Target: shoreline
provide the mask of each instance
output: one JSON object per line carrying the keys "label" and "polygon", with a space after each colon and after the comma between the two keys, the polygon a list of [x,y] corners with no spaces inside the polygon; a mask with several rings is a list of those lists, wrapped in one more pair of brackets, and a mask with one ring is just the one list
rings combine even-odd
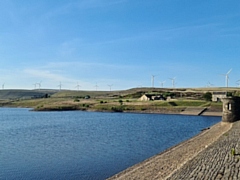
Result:
{"label": "shoreline", "polygon": [[178,115],[195,116],[212,116],[221,117],[222,115],[222,111],[211,111],[205,112],[201,114],[200,115],[196,113],[186,114],[182,114],[182,111],[174,111],[170,110],[166,111],[158,110],[147,110],[143,111],[137,110],[131,110],[118,112],[118,111],[99,110],[91,109],[71,109],[73,108],[67,109],[58,109],[54,108],[40,109],[35,109],[34,107],[16,106],[1,106],[0,108],[27,108],[31,110],[32,111],[38,112],[57,111],[79,111],[92,112],[115,113],[129,113],[146,114],[161,114],[174,115]]}
{"label": "shoreline", "polygon": [[185,164],[196,156],[210,145],[219,139],[222,135],[230,130],[233,125],[229,123],[220,122],[206,129],[200,133],[195,136],[172,147],[164,151],[141,162],[130,167],[108,178],[108,180],[112,180],[115,179],[119,180],[124,179],[165,179],[172,175],[172,174],[178,170]]}
{"label": "shoreline", "polygon": [[185,114],[181,113],[184,111],[165,110],[147,110],[143,111],[137,110],[133,110],[115,111],[105,110],[87,109],[52,109],[36,109],[32,108],[32,111],[40,112],[49,111],[79,111],[92,112],[115,113],[129,113],[146,114],[160,114],[177,115],[181,115],[198,116],[216,116],[221,117],[222,115],[222,111],[211,111],[205,112],[199,115],[199,114],[194,112],[189,114]]}

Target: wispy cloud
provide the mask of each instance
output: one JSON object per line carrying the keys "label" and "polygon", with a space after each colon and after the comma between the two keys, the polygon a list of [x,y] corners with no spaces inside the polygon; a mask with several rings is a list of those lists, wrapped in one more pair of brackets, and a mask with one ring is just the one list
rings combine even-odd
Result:
{"label": "wispy cloud", "polygon": [[30,76],[33,76],[38,78],[41,79],[47,79],[53,81],[70,80],[68,79],[62,75],[58,73],[54,73],[48,70],[31,69],[30,69],[25,69],[22,71]]}
{"label": "wispy cloud", "polygon": [[66,62],[68,61],[54,62],[50,62],[47,64],[41,67],[40,69],[50,69],[54,70],[59,69],[79,69],[77,70],[84,69],[96,69],[94,70],[100,69],[104,69],[121,70],[125,70],[134,68],[138,67],[137,65],[135,66],[121,64],[115,63],[116,64],[111,64],[95,62],[91,59],[91,61],[87,59],[83,60],[75,61]]}
{"label": "wispy cloud", "polygon": [[136,32],[133,34],[127,35],[124,37],[106,40],[107,41],[102,41],[91,43],[93,45],[113,44],[118,43],[125,43],[130,41],[135,42],[133,41],[138,41],[156,39],[166,41],[181,37],[189,36],[189,33],[186,32],[195,32],[197,33],[202,32],[206,32],[210,29],[216,28],[217,29],[222,24],[218,23],[206,23],[204,24],[190,25],[186,26],[168,27],[157,27],[153,29],[155,30],[146,31],[142,31]]}
{"label": "wispy cloud", "polygon": [[83,1],[72,2],[66,3],[62,5],[60,5],[56,7],[50,11],[46,12],[42,17],[44,19],[49,19],[55,16],[61,15],[64,14],[70,13],[74,10],[83,10],[101,8],[105,8],[121,4],[127,2],[127,0],[100,0],[102,1],[96,0],[81,0]]}

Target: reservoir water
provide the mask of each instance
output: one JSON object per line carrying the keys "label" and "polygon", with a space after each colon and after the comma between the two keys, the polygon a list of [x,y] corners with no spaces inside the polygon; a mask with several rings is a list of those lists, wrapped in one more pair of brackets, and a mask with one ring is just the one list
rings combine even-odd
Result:
{"label": "reservoir water", "polygon": [[60,179],[91,179],[95,180],[100,179],[105,179],[133,165],[165,150],[166,149],[192,137],[197,134],[203,129],[219,122],[222,118],[218,117],[186,116],[176,115],[145,114],[85,112],[77,111],[55,112],[33,112],[28,109],[6,108],[0,108],[0,179]]}

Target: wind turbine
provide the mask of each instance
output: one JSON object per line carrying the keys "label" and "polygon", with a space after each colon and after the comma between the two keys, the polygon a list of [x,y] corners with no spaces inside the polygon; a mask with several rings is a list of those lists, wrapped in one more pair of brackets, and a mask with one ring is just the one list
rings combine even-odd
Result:
{"label": "wind turbine", "polygon": [[154,80],[155,76],[158,76],[156,75],[152,75],[151,81],[152,83],[152,87],[154,87]]}
{"label": "wind turbine", "polygon": [[61,91],[62,86],[61,81],[58,86],[60,91]]}
{"label": "wind turbine", "polygon": [[238,86],[236,87],[240,87],[240,80],[237,80],[236,83]]}
{"label": "wind turbine", "polygon": [[176,77],[172,78],[168,78],[172,81],[172,87],[175,88],[175,81]]}
{"label": "wind turbine", "polygon": [[226,74],[222,74],[224,77],[225,75],[226,87],[228,87],[228,85],[229,75],[232,70],[231,68]]}
{"label": "wind turbine", "polygon": [[5,83],[2,84],[2,89],[4,89]]}
{"label": "wind turbine", "polygon": [[75,88],[77,88],[79,92],[79,89],[81,86],[80,87],[79,82]]}
{"label": "wind turbine", "polygon": [[108,85],[110,89],[111,92],[111,89],[113,85],[113,84],[109,85]]}
{"label": "wind turbine", "polygon": [[160,82],[162,89],[163,87],[163,83],[164,85],[165,81],[161,81],[163,82]]}
{"label": "wind turbine", "polygon": [[39,83],[34,83],[33,86],[34,84],[34,89],[36,89],[36,85]]}
{"label": "wind turbine", "polygon": [[94,87],[96,88],[96,92],[99,86],[98,87],[97,82],[95,86]]}
{"label": "wind turbine", "polygon": [[215,84],[213,84],[209,82],[208,81],[207,87],[211,87]]}
{"label": "wind turbine", "polygon": [[240,83],[238,82],[236,82],[238,88],[239,86],[240,88]]}
{"label": "wind turbine", "polygon": [[39,87],[39,91],[41,89],[41,85],[42,81],[38,82],[40,83],[35,83],[38,84]]}

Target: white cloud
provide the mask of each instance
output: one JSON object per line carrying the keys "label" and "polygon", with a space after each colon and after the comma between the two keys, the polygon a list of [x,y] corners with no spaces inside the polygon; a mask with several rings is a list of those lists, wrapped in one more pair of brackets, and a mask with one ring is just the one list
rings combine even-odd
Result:
{"label": "white cloud", "polygon": [[50,72],[51,71],[45,70],[29,69],[24,69],[24,71],[23,72],[31,76],[36,77],[41,79],[45,78],[43,79],[48,79],[52,81],[57,81],[66,80],[68,79],[63,76],[59,74]]}

